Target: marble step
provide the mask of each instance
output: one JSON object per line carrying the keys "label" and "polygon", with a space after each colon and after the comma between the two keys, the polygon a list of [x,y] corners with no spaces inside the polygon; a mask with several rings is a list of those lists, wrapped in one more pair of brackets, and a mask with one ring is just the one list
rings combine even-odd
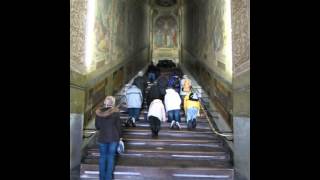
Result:
{"label": "marble step", "polygon": [[[234,170],[230,168],[200,168],[196,167],[188,168],[181,168],[165,166],[160,168],[156,167],[127,166],[116,165],[114,173],[114,179],[131,179],[135,180],[150,179],[168,179],[177,180],[188,179],[215,180],[232,180],[234,175]],[[98,179],[99,172],[98,165],[86,164],[81,164],[81,180],[90,179]]]}

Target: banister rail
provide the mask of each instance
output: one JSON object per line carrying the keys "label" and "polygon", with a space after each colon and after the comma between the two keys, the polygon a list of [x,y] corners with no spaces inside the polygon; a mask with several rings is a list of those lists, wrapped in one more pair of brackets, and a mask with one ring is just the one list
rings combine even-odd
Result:
{"label": "banister rail", "polygon": [[70,82],[70,87],[81,90],[86,90],[87,88],[85,86],[81,86],[77,84]]}
{"label": "banister rail", "polygon": [[[203,99],[200,94],[200,98],[199,98],[201,102],[200,103],[200,109],[202,109],[202,111],[203,111],[205,115],[207,120],[208,120],[210,128],[211,128],[214,133],[224,138],[228,141],[233,141],[233,131],[226,132],[222,132],[217,130],[218,129],[216,125],[212,123],[210,119],[211,119],[208,115],[207,110],[203,105]],[[202,93],[197,90],[202,88],[196,88],[192,87],[191,89],[191,93],[192,92],[198,91],[196,93]],[[231,137],[231,139],[226,138],[228,137]]]}

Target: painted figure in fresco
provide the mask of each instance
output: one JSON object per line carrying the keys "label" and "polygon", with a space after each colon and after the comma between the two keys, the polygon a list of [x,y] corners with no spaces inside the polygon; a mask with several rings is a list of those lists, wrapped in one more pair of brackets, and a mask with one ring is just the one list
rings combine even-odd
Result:
{"label": "painted figure in fresco", "polygon": [[171,28],[168,33],[168,37],[167,35],[168,39],[167,42],[168,42],[168,46],[166,47],[171,48],[177,47],[176,46],[176,32],[175,28]]}
{"label": "painted figure in fresco", "polygon": [[110,48],[110,35],[109,31],[110,23],[110,9],[111,9],[108,4],[105,4],[108,2],[102,1],[98,1],[98,10],[96,15],[95,26],[96,44],[97,42],[96,46],[97,50],[104,53],[108,52]]}
{"label": "painted figure in fresco", "polygon": [[166,20],[165,18],[163,27],[164,41],[164,47],[167,48],[169,47],[170,42],[170,38],[168,32],[169,26],[167,21]]}
{"label": "painted figure in fresco", "polygon": [[173,46],[176,47],[177,47],[177,37],[176,30],[173,30],[172,40],[173,42]]}
{"label": "painted figure in fresco", "polygon": [[102,42],[104,34],[103,34],[101,25],[99,21],[96,21],[95,24],[94,30],[96,37],[96,46],[99,51],[102,51],[103,49],[103,44]]}
{"label": "painted figure in fresco", "polygon": [[[213,7],[213,9],[212,13],[214,18],[214,22],[216,22],[216,23],[213,28],[213,44],[214,52],[218,52],[222,50],[224,45],[224,29],[225,25],[223,20],[224,14],[226,12],[218,10],[217,7]],[[224,2],[225,1],[221,1],[222,5]]]}
{"label": "painted figure in fresco", "polygon": [[98,47],[101,52],[105,52],[108,51],[109,48],[108,43],[109,41],[108,36],[106,33],[100,41],[99,40]]}
{"label": "painted figure in fresco", "polygon": [[214,37],[213,35],[214,39],[214,48],[215,52],[217,52],[221,50],[223,45],[223,41],[222,41],[221,37],[223,34],[223,32],[221,32],[221,28],[217,26],[215,26],[214,33]]}
{"label": "painted figure in fresco", "polygon": [[166,39],[167,37],[166,41],[167,45],[166,43],[166,48],[172,48],[172,41],[171,37],[169,33],[166,33]]}
{"label": "painted figure in fresco", "polygon": [[158,30],[155,35],[155,43],[157,47],[159,47],[172,48],[177,47],[177,38],[176,21],[173,17],[169,16],[165,16],[167,17],[161,17],[157,19],[156,23],[156,27]]}
{"label": "painted figure in fresco", "polygon": [[160,29],[156,32],[156,34],[155,43],[157,48],[162,47],[163,38],[161,37],[163,36]]}

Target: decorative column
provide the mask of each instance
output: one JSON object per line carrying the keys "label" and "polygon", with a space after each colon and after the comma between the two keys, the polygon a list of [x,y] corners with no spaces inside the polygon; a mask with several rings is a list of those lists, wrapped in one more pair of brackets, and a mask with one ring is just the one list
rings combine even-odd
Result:
{"label": "decorative column", "polygon": [[232,20],[232,43],[233,65],[233,114],[234,148],[234,154],[235,174],[239,179],[243,179],[250,180],[250,12],[250,0],[231,0]]}

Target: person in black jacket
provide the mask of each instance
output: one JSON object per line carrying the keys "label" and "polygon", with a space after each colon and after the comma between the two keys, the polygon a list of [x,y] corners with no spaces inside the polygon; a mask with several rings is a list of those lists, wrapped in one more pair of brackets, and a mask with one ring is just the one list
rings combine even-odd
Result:
{"label": "person in black jacket", "polygon": [[148,80],[152,83],[156,80],[159,73],[158,71],[159,71],[157,67],[155,66],[154,65],[152,61],[151,63],[148,67],[147,72]]}
{"label": "person in black jacket", "polygon": [[121,124],[119,108],[115,107],[115,98],[112,96],[107,96],[105,100],[102,108],[96,110],[96,114],[95,125],[97,130],[99,131],[98,138],[100,156],[99,161],[99,180],[111,180],[114,168],[114,161],[118,143],[120,139],[122,134],[121,129]]}
{"label": "person in black jacket", "polygon": [[160,76],[157,81],[158,87],[159,87],[161,96],[160,95],[162,102],[164,99],[164,97],[166,93],[166,89],[168,86],[168,80],[166,76],[164,75],[160,75]]}
{"label": "person in black jacket", "polygon": [[145,96],[145,90],[147,86],[147,79],[143,76],[143,72],[141,71],[139,71],[138,76],[134,79],[133,84],[134,85],[136,85],[141,91],[144,98]]}
{"label": "person in black jacket", "polygon": [[161,99],[161,94],[160,89],[156,81],[155,81],[153,85],[151,87],[147,96],[147,106],[149,107],[151,102],[155,99]]}

